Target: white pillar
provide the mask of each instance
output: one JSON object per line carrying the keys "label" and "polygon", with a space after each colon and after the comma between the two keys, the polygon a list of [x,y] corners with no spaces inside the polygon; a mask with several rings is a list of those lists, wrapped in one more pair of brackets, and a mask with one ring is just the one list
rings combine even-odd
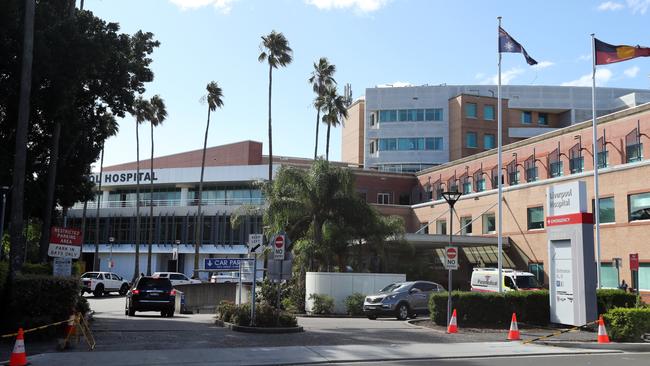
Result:
{"label": "white pillar", "polygon": [[108,203],[110,191],[108,190],[103,190],[102,193],[101,203],[100,207],[103,208],[104,208],[108,207]]}
{"label": "white pillar", "polygon": [[180,206],[187,206],[188,200],[188,194],[189,190],[188,187],[181,187],[181,191]]}

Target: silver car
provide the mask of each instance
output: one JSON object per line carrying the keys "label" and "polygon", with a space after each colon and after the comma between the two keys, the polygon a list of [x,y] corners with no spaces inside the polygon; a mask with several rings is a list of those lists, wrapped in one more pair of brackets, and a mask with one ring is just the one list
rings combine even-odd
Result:
{"label": "silver car", "polygon": [[428,309],[429,295],[435,292],[446,291],[443,287],[437,283],[425,281],[413,281],[411,282],[393,283],[380,290],[378,294],[370,295],[365,298],[363,309],[364,313],[369,319],[373,320],[380,316],[394,316],[400,320],[404,320],[408,317],[414,318],[419,314],[427,313]]}

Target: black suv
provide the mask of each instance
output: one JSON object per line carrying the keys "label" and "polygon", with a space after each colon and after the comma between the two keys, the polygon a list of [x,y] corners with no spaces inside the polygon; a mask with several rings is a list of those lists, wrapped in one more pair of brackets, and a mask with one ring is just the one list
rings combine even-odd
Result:
{"label": "black suv", "polygon": [[137,279],[133,287],[127,292],[126,299],[125,315],[134,316],[136,311],[160,311],[161,316],[166,317],[174,317],[175,301],[176,290],[172,288],[170,280],[166,278],[157,278],[144,276]]}

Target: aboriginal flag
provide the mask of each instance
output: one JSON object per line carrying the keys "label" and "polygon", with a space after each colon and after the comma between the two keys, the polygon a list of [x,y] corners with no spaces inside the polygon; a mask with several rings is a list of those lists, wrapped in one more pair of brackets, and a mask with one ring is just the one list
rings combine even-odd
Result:
{"label": "aboriginal flag", "polygon": [[503,28],[499,27],[499,52],[521,53],[525,56],[526,62],[530,65],[534,65],[538,62],[531,57],[530,57],[526,51],[519,42],[518,42],[507,33]]}
{"label": "aboriginal flag", "polygon": [[623,45],[614,45],[608,44],[597,39],[595,39],[595,46],[596,60],[595,64],[598,65],[609,64],[628,60],[639,57],[646,57],[650,56],[650,47],[633,46]]}

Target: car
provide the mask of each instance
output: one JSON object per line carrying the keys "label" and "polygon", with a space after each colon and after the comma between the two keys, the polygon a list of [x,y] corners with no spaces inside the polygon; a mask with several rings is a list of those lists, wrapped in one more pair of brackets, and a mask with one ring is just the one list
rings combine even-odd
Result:
{"label": "car", "polygon": [[213,283],[237,283],[239,282],[239,278],[238,273],[228,272],[220,272],[213,274],[210,278],[210,282]]}
{"label": "car", "polygon": [[130,316],[134,316],[137,311],[159,311],[162,317],[174,317],[176,291],[173,287],[171,281],[167,278],[161,277],[141,276],[136,281],[132,288],[128,292],[126,296],[125,315]]}
{"label": "car", "polygon": [[[540,290],[542,287],[537,280],[534,274],[527,272],[518,271],[511,269],[502,269],[502,287],[504,291],[527,291]],[[498,268],[474,268],[472,272],[470,284],[471,284],[471,291],[478,292],[498,292]]]}
{"label": "car", "polygon": [[169,278],[173,286],[188,284],[199,284],[203,281],[196,279],[192,279],[188,278],[185,274],[176,272],[156,272],[152,274],[152,277]]}
{"label": "car", "polygon": [[96,297],[100,297],[111,292],[117,292],[122,296],[126,295],[130,286],[129,282],[118,275],[110,272],[86,272],[81,277],[81,294],[87,293],[91,293]]}
{"label": "car", "polygon": [[370,295],[365,298],[363,308],[363,312],[369,319],[374,320],[379,316],[394,316],[400,320],[404,320],[409,317],[414,318],[419,314],[423,314],[428,312],[428,301],[431,294],[436,292],[446,291],[442,286],[436,283],[427,281],[411,281],[395,283],[389,285],[380,290],[378,294]]}

